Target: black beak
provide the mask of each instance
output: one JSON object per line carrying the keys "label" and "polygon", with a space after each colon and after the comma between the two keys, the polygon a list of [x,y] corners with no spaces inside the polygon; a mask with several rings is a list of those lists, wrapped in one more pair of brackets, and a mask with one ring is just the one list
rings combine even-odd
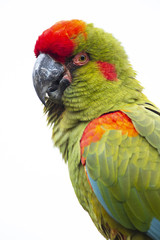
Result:
{"label": "black beak", "polygon": [[34,66],[33,73],[33,83],[37,94],[40,99],[45,106],[45,100],[46,94],[53,99],[53,101],[57,102],[61,101],[62,96],[63,92],[70,83],[68,80],[64,78],[66,70],[65,69],[64,65],[60,64],[62,63],[57,62],[51,57],[47,54],[45,54],[41,53],[38,57]]}

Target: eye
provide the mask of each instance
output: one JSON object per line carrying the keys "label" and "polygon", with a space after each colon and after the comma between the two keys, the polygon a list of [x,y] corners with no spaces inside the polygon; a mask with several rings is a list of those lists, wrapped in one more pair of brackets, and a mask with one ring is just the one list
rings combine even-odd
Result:
{"label": "eye", "polygon": [[79,53],[73,58],[73,63],[78,66],[81,66],[87,64],[89,60],[89,57],[87,53],[83,52]]}

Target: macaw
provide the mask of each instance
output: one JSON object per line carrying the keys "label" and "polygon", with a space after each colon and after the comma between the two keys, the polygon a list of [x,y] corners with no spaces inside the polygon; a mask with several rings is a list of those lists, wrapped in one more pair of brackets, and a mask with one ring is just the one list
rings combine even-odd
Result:
{"label": "macaw", "polygon": [[76,195],[80,203],[90,216],[97,228],[104,237],[111,240],[148,239],[160,240],[160,111],[143,93],[143,87],[136,79],[136,75],[120,42],[115,39],[112,35],[81,20],[73,19],[58,22],[42,33],[38,38],[35,45],[34,52],[37,59],[33,71],[33,83],[37,94],[44,105],[44,110],[47,115],[48,122],[53,128],[52,138],[54,143],[60,150],[64,159],[68,164],[70,178]]}

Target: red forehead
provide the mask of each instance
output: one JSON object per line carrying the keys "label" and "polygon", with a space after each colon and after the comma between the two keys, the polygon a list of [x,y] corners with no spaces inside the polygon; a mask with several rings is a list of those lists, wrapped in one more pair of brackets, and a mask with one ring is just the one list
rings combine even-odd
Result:
{"label": "red forehead", "polygon": [[71,56],[74,50],[76,43],[75,41],[76,37],[80,34],[84,34],[82,35],[86,36],[85,30],[86,26],[85,22],[84,22],[80,20],[73,20],[69,21],[62,21],[57,23],[50,28],[44,31],[39,37],[36,43],[34,51],[37,58],[40,52],[46,53],[52,55],[57,59],[63,61],[66,59],[64,58]]}

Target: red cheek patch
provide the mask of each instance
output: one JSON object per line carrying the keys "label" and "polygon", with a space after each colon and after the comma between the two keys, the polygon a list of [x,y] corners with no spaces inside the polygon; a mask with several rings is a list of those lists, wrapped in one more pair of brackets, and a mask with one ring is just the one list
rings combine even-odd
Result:
{"label": "red cheek patch", "polygon": [[103,76],[108,80],[112,81],[116,81],[118,80],[117,78],[117,74],[115,68],[116,67],[112,64],[106,62],[98,61],[97,63],[101,72],[102,72]]}

